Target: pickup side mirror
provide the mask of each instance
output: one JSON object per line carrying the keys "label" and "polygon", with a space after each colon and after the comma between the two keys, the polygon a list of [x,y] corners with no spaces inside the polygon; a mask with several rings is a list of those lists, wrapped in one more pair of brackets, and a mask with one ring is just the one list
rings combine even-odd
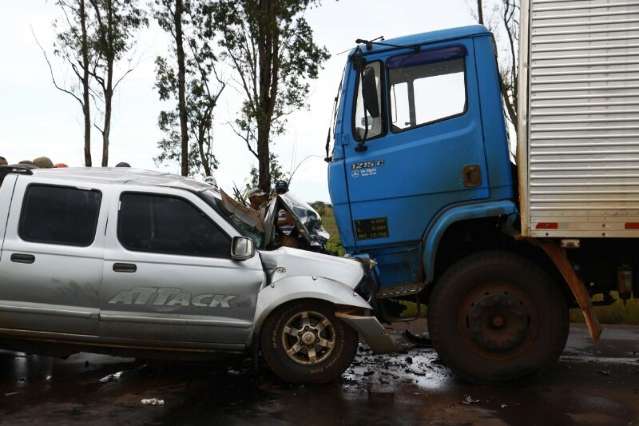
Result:
{"label": "pickup side mirror", "polygon": [[245,237],[234,237],[232,241],[231,254],[232,260],[241,261],[247,260],[255,256],[256,249],[254,241],[252,239]]}

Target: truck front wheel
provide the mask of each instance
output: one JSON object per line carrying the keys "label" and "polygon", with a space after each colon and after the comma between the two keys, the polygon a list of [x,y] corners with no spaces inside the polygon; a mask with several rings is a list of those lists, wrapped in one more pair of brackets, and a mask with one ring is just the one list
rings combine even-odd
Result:
{"label": "truck front wheel", "polygon": [[332,305],[318,301],[306,300],[284,305],[268,317],[262,329],[261,338],[261,350],[266,363],[277,376],[290,383],[325,383],[337,380],[351,363],[356,353],[358,341],[358,336],[356,332],[334,316],[334,309]]}
{"label": "truck front wheel", "polygon": [[534,373],[556,362],[566,344],[569,328],[567,303],[558,283],[554,282],[544,271],[533,263],[517,255],[504,252],[488,252],[477,254],[464,259],[451,267],[436,285],[430,299],[428,315],[429,329],[433,344],[444,362],[460,377],[473,382],[488,383],[512,380]]}

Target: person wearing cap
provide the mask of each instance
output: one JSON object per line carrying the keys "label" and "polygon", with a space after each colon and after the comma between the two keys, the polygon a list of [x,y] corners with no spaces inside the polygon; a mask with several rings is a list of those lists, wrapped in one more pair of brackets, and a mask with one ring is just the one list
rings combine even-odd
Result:
{"label": "person wearing cap", "polygon": [[8,162],[5,157],[0,156],[0,166],[7,166],[8,164]]}
{"label": "person wearing cap", "polygon": [[37,158],[33,160],[33,163],[36,167],[48,169],[49,168],[54,168],[54,165],[50,158],[46,157],[47,156],[43,156]]}
{"label": "person wearing cap", "polygon": [[125,162],[120,162],[114,167],[119,168],[131,168],[131,165],[129,163]]}

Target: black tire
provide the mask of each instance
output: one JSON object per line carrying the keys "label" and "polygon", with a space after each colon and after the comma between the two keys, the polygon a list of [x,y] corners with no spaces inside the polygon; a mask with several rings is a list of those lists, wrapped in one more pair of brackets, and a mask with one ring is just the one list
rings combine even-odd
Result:
{"label": "black tire", "polygon": [[565,347],[569,329],[569,314],[565,296],[560,287],[560,283],[555,282],[540,268],[533,263],[517,255],[504,252],[484,252],[466,258],[451,267],[436,285],[430,299],[428,314],[428,323],[433,345],[445,363],[459,376],[468,381],[479,383],[491,383],[513,380],[534,373],[555,363]]}
{"label": "black tire", "polygon": [[[261,350],[265,362],[275,374],[285,381],[291,383],[311,383],[316,384],[336,381],[351,363],[356,353],[358,341],[358,336],[356,332],[334,316],[334,309],[332,305],[318,301],[305,300],[290,303],[279,308],[268,317],[263,325],[260,337]],[[285,327],[289,326],[289,330],[301,331],[305,328],[296,328],[297,321],[304,321],[301,316],[303,312],[310,313],[310,322],[313,327],[319,327],[319,319],[323,317],[330,322],[330,330],[327,325],[316,335],[322,338],[324,344],[333,343],[332,349],[318,344],[306,345],[301,337],[297,338],[293,336],[289,332],[285,333]],[[301,352],[288,356],[286,349],[294,349],[294,342],[299,342],[302,346]],[[315,352],[317,359],[313,363],[307,351],[311,347],[320,349]],[[305,359],[310,364],[301,364]]]}

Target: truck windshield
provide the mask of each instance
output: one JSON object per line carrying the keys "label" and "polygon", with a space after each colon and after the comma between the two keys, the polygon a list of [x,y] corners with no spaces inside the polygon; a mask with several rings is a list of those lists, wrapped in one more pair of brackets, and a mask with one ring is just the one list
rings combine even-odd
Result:
{"label": "truck windshield", "polygon": [[262,248],[264,241],[264,235],[263,220],[252,209],[246,208],[235,202],[228,196],[211,190],[207,190],[197,194],[229,223],[243,236],[253,239],[258,247]]}

